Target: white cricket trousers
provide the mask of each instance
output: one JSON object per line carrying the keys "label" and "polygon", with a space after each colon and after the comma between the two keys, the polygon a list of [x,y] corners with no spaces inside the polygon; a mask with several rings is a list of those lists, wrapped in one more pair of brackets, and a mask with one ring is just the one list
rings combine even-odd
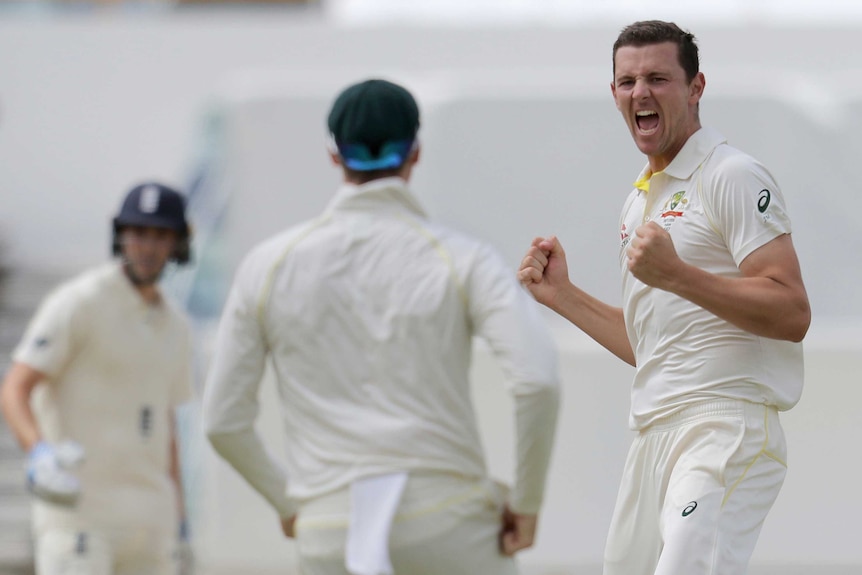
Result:
{"label": "white cricket trousers", "polygon": [[[499,552],[498,537],[500,532],[503,497],[490,481],[483,482],[442,474],[410,474],[392,525],[389,541],[389,551],[395,575],[518,575],[517,564],[513,558],[504,556]],[[349,575],[344,565],[350,501],[349,488],[303,503],[295,523],[301,575]]]}
{"label": "white cricket trousers", "polygon": [[107,534],[96,531],[82,531],[58,529],[38,534],[36,538],[36,575],[176,575],[177,567],[173,557],[174,541],[143,530],[122,534],[118,533]]}
{"label": "white cricket trousers", "polygon": [[638,434],[629,452],[605,550],[604,575],[744,575],[765,518],[777,497],[786,475],[786,444],[776,409],[765,405],[733,400],[715,400],[696,404],[655,423]]}

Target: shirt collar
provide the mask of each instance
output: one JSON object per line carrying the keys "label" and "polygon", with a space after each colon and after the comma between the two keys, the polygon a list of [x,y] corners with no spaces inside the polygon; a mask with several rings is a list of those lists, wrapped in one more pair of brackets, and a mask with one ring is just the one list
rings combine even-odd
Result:
{"label": "shirt collar", "polygon": [[326,212],[349,209],[388,209],[405,210],[423,218],[427,218],[427,214],[416,198],[410,191],[405,180],[398,177],[383,178],[359,185],[346,183],[341,186],[327,206]]}
{"label": "shirt collar", "polygon": [[682,180],[689,179],[698,168],[717,146],[726,143],[726,139],[718,132],[710,128],[703,127],[690,136],[678,154],[664,170],[671,177]]}
{"label": "shirt collar", "polygon": [[152,303],[146,301],[141,295],[124,271],[122,261],[118,260],[106,264],[106,271],[111,281],[129,303],[137,307],[150,310],[163,308],[165,303],[164,296],[160,293],[159,301]]}
{"label": "shirt collar", "polygon": [[[676,156],[666,168],[660,172],[679,180],[688,180],[698,168],[717,146],[726,143],[726,138],[716,130],[707,127],[703,127],[693,134],[689,138]],[[642,191],[649,192],[649,179],[654,175],[650,171],[648,163],[640,173],[633,187]]]}

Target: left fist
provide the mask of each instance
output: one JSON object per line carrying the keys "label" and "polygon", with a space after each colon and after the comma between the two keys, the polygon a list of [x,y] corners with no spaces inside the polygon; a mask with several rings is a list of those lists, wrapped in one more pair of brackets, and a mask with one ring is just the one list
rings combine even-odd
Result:
{"label": "left fist", "polygon": [[673,244],[670,234],[655,222],[650,222],[636,228],[633,236],[626,249],[626,254],[628,259],[627,266],[633,276],[647,285],[663,289],[671,283],[676,275],[675,271],[680,261]]}

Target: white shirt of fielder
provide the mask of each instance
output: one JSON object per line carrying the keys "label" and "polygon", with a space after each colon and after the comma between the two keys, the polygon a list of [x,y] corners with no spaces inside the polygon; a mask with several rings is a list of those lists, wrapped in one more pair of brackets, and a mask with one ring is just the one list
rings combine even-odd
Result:
{"label": "white shirt of fielder", "polygon": [[[400,178],[389,178],[358,186],[347,184],[341,187],[321,217],[292,228],[257,246],[242,262],[223,313],[204,401],[206,431],[220,451],[285,518],[296,510],[292,499],[303,500],[344,488],[359,478],[413,470],[448,472],[468,477],[485,478],[486,468],[470,397],[468,376],[473,335],[485,338],[500,362],[516,404],[517,466],[510,507],[518,513],[536,513],[541,506],[558,405],[557,353],[533,299],[519,286],[514,273],[491,247],[430,220]],[[257,391],[269,356],[276,375],[284,423],[288,435],[285,472],[268,454],[253,429],[258,409]]]}

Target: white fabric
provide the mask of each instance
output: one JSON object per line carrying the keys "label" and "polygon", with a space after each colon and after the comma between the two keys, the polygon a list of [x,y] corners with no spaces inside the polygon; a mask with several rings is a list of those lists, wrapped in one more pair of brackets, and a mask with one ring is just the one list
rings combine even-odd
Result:
{"label": "white fabric", "polygon": [[[633,429],[642,429],[656,419],[672,413],[693,402],[711,398],[737,399],[777,406],[781,411],[791,408],[800,398],[802,387],[802,344],[756,336],[739,328],[683,298],[643,284],[628,271],[625,249],[636,227],[652,219],[670,233],[678,255],[688,263],[720,276],[740,277],[739,264],[755,249],[792,230],[782,194],[769,172],[753,158],[727,145],[720,133],[704,128],[693,135],[665,171],[651,175],[649,193],[634,189],[626,203],[621,219],[620,263],[623,280],[623,307],[628,334],[636,357],[637,370],[633,385],[630,424]],[[757,206],[764,204],[767,189],[770,199],[763,213]],[[648,174],[648,166],[640,175]]]}
{"label": "white fabric", "polygon": [[175,490],[169,475],[172,408],[188,399],[191,392],[191,336],[184,318],[166,302],[152,306],[142,299],[116,262],[86,272],[55,289],[40,306],[12,358],[47,375],[46,382],[35,387],[31,403],[45,442],[56,443],[70,438],[83,446],[88,458],[74,471],[81,483],[82,494],[75,508],[69,509],[34,500],[34,527],[37,532],[50,529],[121,528],[133,524],[175,533],[177,521]]}
{"label": "white fabric", "polygon": [[657,422],[639,433],[634,441],[626,463],[606,546],[604,575],[712,575],[745,573],[764,521],[778,495],[786,474],[786,445],[777,410],[773,407],[732,400],[714,400],[691,406]]}
{"label": "white fabric", "polygon": [[231,432],[209,432],[209,438],[213,446],[220,455],[242,474],[249,484],[263,496],[276,510],[281,518],[292,518],[297,513],[297,502],[287,496],[287,478],[282,466],[266,449],[252,427]]}
{"label": "white fabric", "polygon": [[[499,550],[499,537],[504,496],[490,480],[478,481],[452,475],[412,473],[409,477],[394,519],[389,540],[389,552],[395,574],[424,575],[516,575],[518,571],[516,559],[502,555]],[[306,575],[348,575],[345,565],[346,542],[351,510],[350,487],[318,497],[304,504],[296,525],[301,574]]]}
{"label": "white fabric", "polygon": [[353,482],[350,487],[350,521],[346,544],[345,565],[350,575],[393,575],[393,569],[389,553],[389,539],[392,522],[399,505],[408,477],[406,472],[362,478]]}
{"label": "white fabric", "polygon": [[[498,356],[516,405],[517,437],[517,470],[512,505],[517,512],[535,512],[540,508],[556,420],[559,389],[556,350],[535,303],[516,281],[515,273],[490,246],[429,220],[400,178],[341,188],[320,218],[290,229],[254,248],[242,262],[223,313],[204,400],[204,423],[216,449],[226,438],[246,434],[246,452],[265,453],[253,431],[258,408],[257,390],[269,357],[277,380],[287,438],[286,474],[290,496],[304,500],[345,487],[360,477],[415,470],[434,470],[484,478],[486,469],[470,395],[469,376],[472,336],[483,337]],[[284,478],[262,454],[253,462],[228,459],[262,494],[281,490]]]}
{"label": "white fabric", "polygon": [[35,549],[35,565],[37,575],[177,575],[177,566],[172,556],[173,541],[149,532],[131,529],[119,532],[107,533],[95,531],[61,530],[48,530],[37,536]]}
{"label": "white fabric", "polygon": [[37,537],[35,548],[35,566],[37,575],[113,575],[113,555],[110,545],[105,537],[89,533],[73,531],[50,530],[43,533]]}

